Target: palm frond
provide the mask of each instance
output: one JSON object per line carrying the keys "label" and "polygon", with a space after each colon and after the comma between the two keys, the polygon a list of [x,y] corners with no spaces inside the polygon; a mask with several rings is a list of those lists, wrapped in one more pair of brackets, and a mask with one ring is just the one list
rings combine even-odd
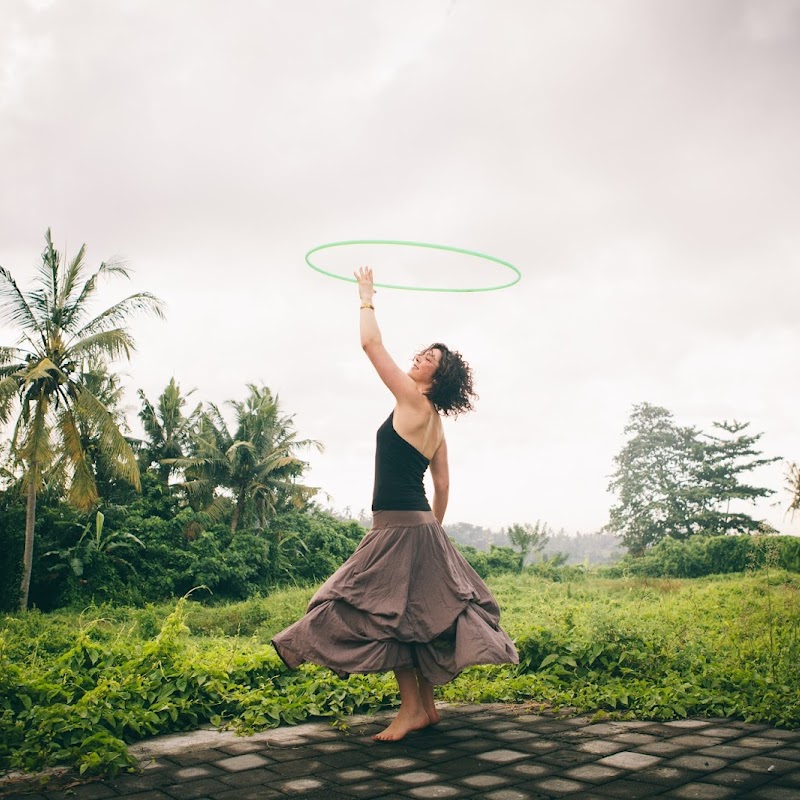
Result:
{"label": "palm frond", "polygon": [[0,319],[4,320],[15,326],[20,326],[23,330],[37,333],[41,335],[41,327],[25,297],[17,285],[10,272],[4,268],[0,267]]}
{"label": "palm frond", "polygon": [[0,379],[0,424],[6,424],[9,420],[14,402],[19,393],[19,382],[14,376],[5,376]]}
{"label": "palm frond", "polygon": [[20,365],[12,362],[20,362],[24,361],[27,354],[24,350],[16,347],[0,346],[0,365],[11,365],[15,367]]}
{"label": "palm frond", "polygon": [[65,313],[69,307],[70,299],[80,278],[84,268],[83,260],[86,252],[86,245],[82,244],[76,255],[68,264],[66,269],[63,273],[56,299],[57,306]]}
{"label": "palm frond", "polygon": [[24,372],[23,380],[26,387],[38,381],[57,375],[66,378],[58,367],[49,358],[45,357],[37,361],[29,364]]}
{"label": "palm frond", "polygon": [[[18,455],[20,460],[27,465],[34,465],[40,473],[48,467],[53,461],[55,454],[47,420],[49,405],[45,397],[40,397],[34,409],[33,419],[26,426],[24,430],[24,438],[18,449]],[[15,431],[15,438],[11,441],[15,443],[19,430],[19,423]]]}
{"label": "palm frond", "polygon": [[163,302],[153,294],[146,292],[142,292],[127,297],[110,307],[94,318],[75,333],[76,338],[81,338],[105,330],[127,320],[130,316],[138,312],[151,313],[160,319],[164,319]]}
{"label": "palm frond", "polygon": [[54,247],[52,240],[51,229],[47,228],[45,235],[45,249],[42,254],[42,261],[39,270],[40,281],[54,301],[58,294],[58,280],[59,254]]}
{"label": "palm frond", "polygon": [[108,458],[116,473],[133,485],[136,489],[140,491],[140,479],[137,461],[128,441],[123,436],[112,415],[104,405],[84,386],[78,386],[76,392],[77,400],[76,407],[80,416],[86,419],[91,425],[95,426],[98,433],[98,444],[101,450]]}
{"label": "palm frond", "polygon": [[70,288],[70,293],[64,296],[64,327],[69,330],[74,330],[86,310],[87,304],[96,291],[101,276],[108,274],[119,274],[129,279],[129,272],[121,261],[115,260],[101,263],[100,268],[86,280],[79,294],[74,297],[72,293],[74,286]]}
{"label": "palm frond", "polygon": [[66,353],[73,359],[77,361],[87,358],[105,357],[111,360],[115,360],[121,357],[129,359],[135,348],[133,338],[125,328],[116,328],[89,335],[69,345]]}
{"label": "palm frond", "polygon": [[70,409],[63,407],[57,421],[64,448],[64,454],[71,468],[71,477],[67,495],[67,499],[70,504],[82,511],[88,511],[98,502],[99,497],[92,469],[86,457],[78,425]]}

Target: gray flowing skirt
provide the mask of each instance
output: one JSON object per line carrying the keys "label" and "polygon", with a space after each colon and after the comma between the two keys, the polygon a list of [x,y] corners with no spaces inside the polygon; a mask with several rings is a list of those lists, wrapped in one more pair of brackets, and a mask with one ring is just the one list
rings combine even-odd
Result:
{"label": "gray flowing skirt", "polygon": [[376,511],[372,528],[350,558],[315,592],[304,617],[275,636],[271,642],[286,665],[293,669],[307,661],[328,667],[343,678],[352,673],[372,673],[414,667],[432,684],[446,684],[468,665],[518,663],[518,655],[510,638],[499,626],[499,607],[487,586],[457,550],[431,511]]}

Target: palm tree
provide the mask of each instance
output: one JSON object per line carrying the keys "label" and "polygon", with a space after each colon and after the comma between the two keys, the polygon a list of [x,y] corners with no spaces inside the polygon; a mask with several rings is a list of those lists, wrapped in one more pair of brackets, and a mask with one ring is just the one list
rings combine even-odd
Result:
{"label": "palm tree", "polygon": [[317,489],[296,482],[308,465],[296,456],[298,450],[314,447],[321,452],[322,444],[312,440],[298,440],[292,416],[281,415],[278,396],[273,396],[268,388],[249,384],[250,394],[244,402],[229,401],[236,414],[236,428],[232,434],[218,407],[212,403],[201,416],[197,431],[193,438],[193,453],[189,457],[172,459],[167,462],[185,471],[186,481],[182,484],[191,496],[200,497],[212,512],[222,506],[223,499],[213,494],[220,487],[231,491],[235,505],[231,521],[231,532],[235,533],[243,518],[248,500],[252,501],[256,525],[262,528],[284,502],[301,508]]}
{"label": "palm tree", "polygon": [[183,415],[182,411],[192,390],[185,396],[181,394],[180,387],[173,377],[158,399],[157,406],[153,406],[141,389],[138,393],[142,403],[142,409],[139,413],[147,438],[143,448],[143,462],[146,468],[154,463],[158,464],[158,477],[166,487],[171,473],[176,468],[170,463],[165,463],[165,459],[174,459],[183,458],[186,454],[191,434],[197,423],[201,408],[200,403],[187,417]]}
{"label": "palm tree", "polygon": [[117,474],[139,489],[139,474],[136,460],[114,417],[97,394],[96,366],[121,357],[130,358],[135,342],[123,324],[134,312],[145,311],[163,317],[160,300],[148,293],[133,294],[89,319],[89,307],[94,298],[101,277],[118,275],[129,277],[128,272],[120,262],[105,262],[85,280],[85,244],[64,268],[48,229],[36,289],[23,294],[9,271],[0,266],[0,316],[21,330],[17,347],[0,347],[0,423],[8,423],[18,402],[19,409],[10,443],[16,462],[22,466],[27,497],[25,541],[19,608],[26,610],[32,569],[36,502],[45,475],[54,471],[65,479],[67,501],[82,511],[89,511],[99,500],[93,465],[86,451],[84,434],[91,430],[101,453]]}

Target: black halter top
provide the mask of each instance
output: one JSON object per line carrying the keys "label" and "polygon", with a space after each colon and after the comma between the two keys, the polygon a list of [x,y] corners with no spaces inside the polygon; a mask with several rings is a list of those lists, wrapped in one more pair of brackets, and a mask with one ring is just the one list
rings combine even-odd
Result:
{"label": "black halter top", "polygon": [[372,507],[372,511],[387,510],[404,510],[429,511],[430,507],[425,494],[423,477],[431,461],[394,430],[393,411],[378,430],[376,440],[375,477]]}

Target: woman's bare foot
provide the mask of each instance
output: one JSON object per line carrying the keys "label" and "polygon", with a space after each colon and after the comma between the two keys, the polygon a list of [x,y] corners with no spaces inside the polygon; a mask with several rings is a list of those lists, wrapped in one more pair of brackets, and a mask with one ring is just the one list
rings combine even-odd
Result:
{"label": "woman's bare foot", "polygon": [[416,712],[413,713],[401,708],[397,715],[390,725],[383,731],[372,736],[372,739],[378,741],[397,741],[402,739],[410,732],[423,729],[431,724],[428,714],[421,708]]}
{"label": "woman's bare foot", "polygon": [[435,725],[441,721],[441,718],[438,711],[435,706],[432,699],[428,703],[424,698],[422,701],[424,710],[428,717],[430,726]]}

